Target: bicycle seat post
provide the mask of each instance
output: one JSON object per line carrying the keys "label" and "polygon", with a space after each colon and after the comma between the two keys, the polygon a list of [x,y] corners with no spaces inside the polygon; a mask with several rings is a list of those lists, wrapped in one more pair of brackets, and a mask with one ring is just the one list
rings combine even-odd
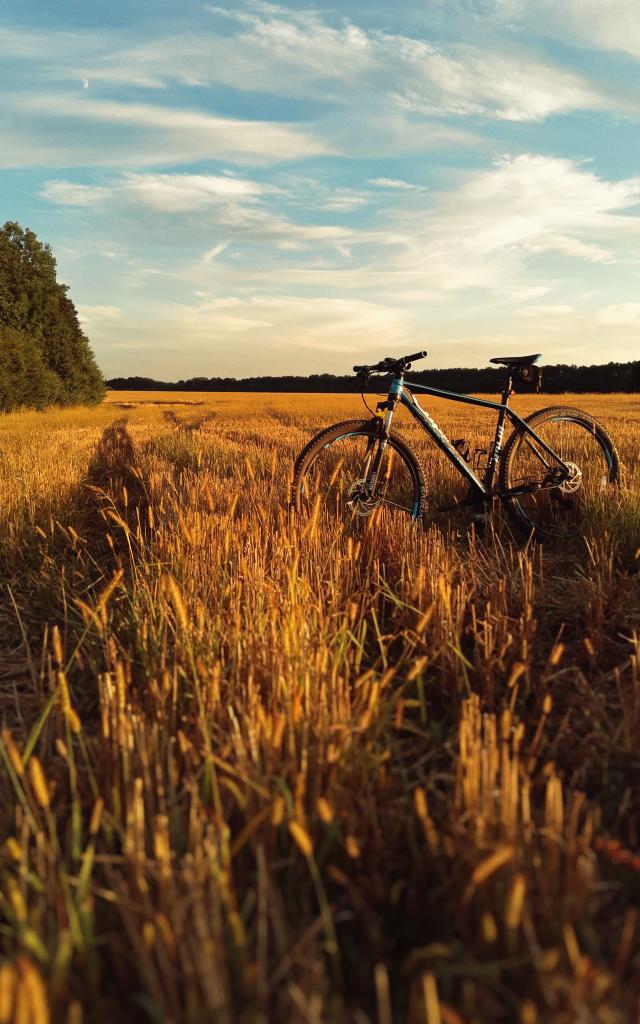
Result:
{"label": "bicycle seat post", "polygon": [[507,371],[507,375],[502,394],[501,400],[503,405],[508,405],[510,397],[514,394],[513,389],[513,372],[510,366]]}

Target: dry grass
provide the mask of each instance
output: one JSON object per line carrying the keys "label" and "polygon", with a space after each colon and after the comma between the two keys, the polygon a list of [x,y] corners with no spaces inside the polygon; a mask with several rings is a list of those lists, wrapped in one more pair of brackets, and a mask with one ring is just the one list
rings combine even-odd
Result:
{"label": "dry grass", "polygon": [[[449,1024],[495,1021],[624,1024],[637,1016],[640,993],[637,910],[640,887],[640,510],[640,399],[562,396],[599,414],[619,444],[626,484],[611,512],[569,551],[518,550],[500,530],[479,541],[461,520],[439,521],[424,533],[384,519],[350,537],[336,523],[310,527],[290,521],[286,505],[293,456],[319,426],[360,413],[358,397],[118,394],[96,410],[10,415],[1,420],[0,644],[1,775],[0,1022],[319,1022]],[[436,417],[451,434],[479,441],[489,423],[482,415],[436,403]],[[448,472],[439,456],[419,444],[431,493],[441,493]],[[546,399],[520,398],[520,410],[552,403]]]}

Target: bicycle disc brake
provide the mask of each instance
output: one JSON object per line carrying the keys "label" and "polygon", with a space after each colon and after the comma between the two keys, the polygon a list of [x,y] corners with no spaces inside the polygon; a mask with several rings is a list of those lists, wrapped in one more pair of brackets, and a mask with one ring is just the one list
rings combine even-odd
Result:
{"label": "bicycle disc brake", "polygon": [[366,480],[362,479],[351,484],[347,491],[346,503],[358,516],[369,516],[380,503],[382,499],[368,494]]}

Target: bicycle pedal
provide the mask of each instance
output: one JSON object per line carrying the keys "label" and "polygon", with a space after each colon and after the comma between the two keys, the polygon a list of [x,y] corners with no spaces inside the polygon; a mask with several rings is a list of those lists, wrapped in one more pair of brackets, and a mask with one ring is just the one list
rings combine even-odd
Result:
{"label": "bicycle pedal", "polygon": [[472,516],[471,523],[477,533],[483,533],[487,528],[489,524],[489,518],[487,514],[483,513],[477,513]]}

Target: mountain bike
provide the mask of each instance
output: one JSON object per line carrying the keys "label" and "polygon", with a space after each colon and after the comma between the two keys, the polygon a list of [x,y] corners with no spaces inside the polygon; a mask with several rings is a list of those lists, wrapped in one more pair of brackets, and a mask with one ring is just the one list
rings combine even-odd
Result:
{"label": "mountain bike", "polygon": [[[391,429],[398,404],[404,406],[467,484],[465,497],[451,504],[438,506],[442,513],[470,507],[483,514],[498,502],[504,504],[516,526],[540,540],[578,535],[591,510],[605,502],[619,479],[619,458],[610,436],[595,418],[583,410],[560,405],[540,410],[523,419],[509,405],[517,381],[540,390],[541,368],[535,365],[540,355],[491,358],[490,362],[505,367],[505,380],[500,402],[408,382],[404,378],[412,363],[427,356],[425,351],[397,358],[388,357],[373,365],[353,366],[364,390],[376,374],[392,374],[387,398],[379,403],[371,420],[350,420],[327,427],[307,444],[295,462],[291,504],[299,513],[325,511],[339,516],[370,517],[378,507],[409,517],[414,521],[422,520],[426,500],[424,475],[420,462],[404,439]],[[498,412],[494,440],[485,448],[478,448],[472,453],[465,439],[450,440],[412,393],[416,390],[446,400]],[[504,445],[503,440],[507,418],[514,429]]]}

